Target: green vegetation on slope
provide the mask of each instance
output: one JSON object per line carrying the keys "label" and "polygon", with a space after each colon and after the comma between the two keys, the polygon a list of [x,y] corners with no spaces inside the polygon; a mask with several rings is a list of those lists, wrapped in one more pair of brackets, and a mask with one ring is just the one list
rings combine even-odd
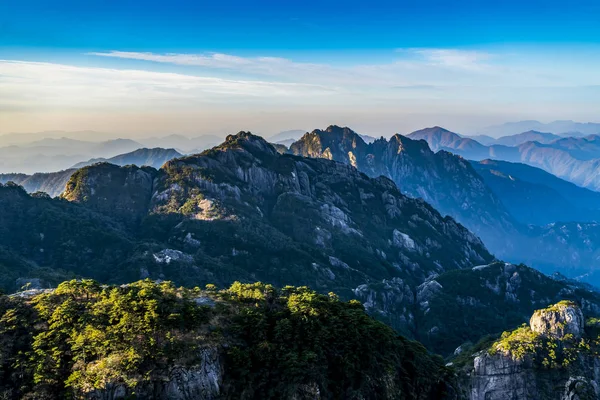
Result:
{"label": "green vegetation on slope", "polygon": [[210,284],[206,290],[177,288],[169,282],[157,283],[147,280],[121,286],[102,286],[91,280],[73,281],[60,284],[57,289],[32,296],[0,296],[0,394],[9,398],[80,398],[92,394],[99,395],[118,386],[126,388],[126,395],[143,397],[150,386],[155,390],[170,379],[169,371],[176,366],[192,368],[206,362],[200,355],[203,349],[216,349],[222,373],[219,378],[220,394],[225,399],[273,399],[290,398],[306,387],[318,390],[322,399],[425,399],[440,398],[453,389],[449,384],[452,377],[440,358],[430,356],[421,345],[396,336],[393,330],[367,316],[359,302],[342,303],[334,294],[322,295],[303,287],[286,287],[280,290],[262,283],[248,284],[234,283],[229,289],[218,291]]}

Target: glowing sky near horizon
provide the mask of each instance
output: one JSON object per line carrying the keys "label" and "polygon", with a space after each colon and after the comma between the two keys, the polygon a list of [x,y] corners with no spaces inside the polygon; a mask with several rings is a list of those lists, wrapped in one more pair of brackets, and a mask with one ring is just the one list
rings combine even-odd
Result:
{"label": "glowing sky near horizon", "polygon": [[387,135],[440,124],[459,132],[475,132],[477,127],[519,119],[600,121],[600,6],[596,2],[506,1],[499,4],[477,1],[334,2],[330,1],[281,2],[127,1],[6,1],[0,2],[0,133],[51,130],[95,130],[133,135],[171,133],[222,133],[246,130],[268,133],[289,129],[311,129],[332,124],[348,125],[363,133]]}

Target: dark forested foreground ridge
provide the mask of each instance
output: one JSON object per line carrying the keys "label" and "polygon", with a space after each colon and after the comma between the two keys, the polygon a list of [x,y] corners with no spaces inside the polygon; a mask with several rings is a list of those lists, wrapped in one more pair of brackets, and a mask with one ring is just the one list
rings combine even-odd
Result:
{"label": "dark forested foreground ridge", "polygon": [[596,399],[600,394],[597,377],[600,363],[600,321],[584,314],[577,303],[567,300],[536,311],[527,324],[501,335],[486,335],[475,344],[465,343],[457,349],[450,363],[445,364],[441,357],[432,355],[420,344],[397,335],[392,329],[368,316],[358,301],[341,302],[335,294],[319,294],[305,287],[287,286],[281,289],[262,283],[244,284],[237,282],[223,291],[210,284],[203,289],[176,288],[171,282],[140,281],[125,285],[101,285],[91,279],[61,283],[57,289],[33,289],[0,298],[0,397],[7,399],[134,399],[293,399],[297,400],[346,399],[464,399],[477,400],[500,399]]}
{"label": "dark forested foreground ridge", "polygon": [[269,285],[234,283],[228,290],[219,290],[208,284],[205,290],[176,288],[169,282],[155,283],[148,280],[120,286],[102,286],[91,280],[63,282],[56,290],[25,292],[15,296],[0,296],[0,397],[5,398],[54,399],[60,398],[231,399],[433,399],[456,397],[455,379],[440,357],[432,356],[419,344],[400,337],[389,327],[368,317],[358,301],[342,302],[333,294],[322,295],[303,287],[288,287],[278,290]]}

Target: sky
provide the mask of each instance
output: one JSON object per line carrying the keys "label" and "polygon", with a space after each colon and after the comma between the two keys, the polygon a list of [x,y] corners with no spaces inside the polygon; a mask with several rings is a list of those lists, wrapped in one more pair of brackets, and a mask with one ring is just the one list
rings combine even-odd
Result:
{"label": "sky", "polygon": [[132,136],[153,134],[220,134],[248,130],[266,135],[289,129],[311,130],[332,124],[347,125],[362,133],[388,136],[438,124],[462,133],[476,133],[479,127],[521,119],[600,121],[600,2],[596,1],[413,1],[224,1],[0,0],[0,133],[57,130],[94,130]]}

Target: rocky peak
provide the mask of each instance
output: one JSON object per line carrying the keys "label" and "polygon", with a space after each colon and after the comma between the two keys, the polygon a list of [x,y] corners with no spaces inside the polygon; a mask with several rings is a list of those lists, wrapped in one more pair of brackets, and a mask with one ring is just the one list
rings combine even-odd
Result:
{"label": "rocky peak", "polygon": [[234,135],[228,135],[224,143],[215,148],[218,150],[244,150],[256,156],[263,154],[273,156],[277,154],[276,149],[269,143],[261,137],[245,131],[241,131]]}
{"label": "rocky peak", "polygon": [[158,172],[153,167],[139,167],[132,165],[121,167],[107,163],[97,163],[77,170],[68,181],[62,198],[80,204],[84,204],[89,208],[104,214],[117,217],[128,222],[137,222],[147,213],[153,187],[153,181]]}
{"label": "rocky peak", "polygon": [[530,327],[533,332],[539,333],[547,337],[556,338],[562,338],[569,333],[576,338],[581,338],[584,331],[584,319],[582,311],[574,302],[568,301],[562,301],[545,309],[537,310],[530,319]]}
{"label": "rocky peak", "polygon": [[433,153],[429,147],[426,141],[421,139],[412,139],[405,136],[399,134],[395,134],[390,140],[390,145],[397,145],[398,153],[402,151],[407,152],[413,155],[433,155]]}
{"label": "rocky peak", "polygon": [[429,144],[428,135],[445,135],[453,139],[467,140],[443,128],[435,127],[413,133],[408,136],[397,134],[388,140],[382,139],[367,144],[350,129],[333,126],[323,131],[315,130],[290,146],[290,153],[306,157],[326,158],[352,165],[373,178],[382,175],[393,180],[403,193],[411,197],[421,198],[433,205],[440,213],[450,215],[483,239],[498,256],[503,257],[509,250],[512,237],[518,234],[518,225],[506,210],[501,202],[467,161],[460,157],[445,151],[433,152]]}
{"label": "rocky peak", "polygon": [[310,133],[305,134],[300,140],[291,145],[290,150],[293,154],[316,158],[325,158],[346,163],[358,167],[357,163],[365,157],[368,146],[366,142],[355,132],[347,127],[341,127],[332,125],[324,130],[315,130]]}
{"label": "rocky peak", "polygon": [[584,318],[581,310],[573,301],[562,301],[549,307],[535,312],[531,318],[529,327],[525,325],[511,332],[505,332],[499,340],[494,343],[488,351],[482,351],[475,354],[473,368],[468,374],[471,400],[481,400],[496,399],[502,400],[523,399],[550,399],[555,400],[596,399],[600,398],[600,364],[596,344],[597,337],[584,333]]}

